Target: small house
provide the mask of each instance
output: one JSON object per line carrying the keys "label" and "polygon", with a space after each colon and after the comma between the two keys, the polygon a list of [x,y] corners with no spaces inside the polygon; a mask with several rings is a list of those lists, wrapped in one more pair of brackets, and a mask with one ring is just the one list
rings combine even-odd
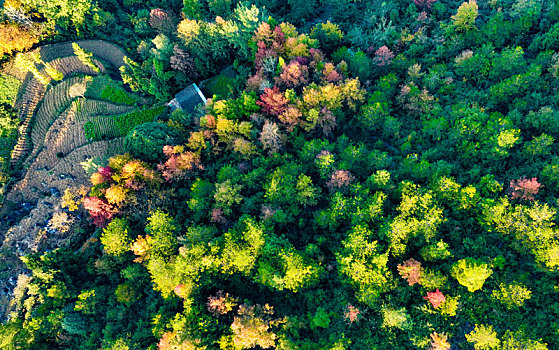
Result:
{"label": "small house", "polygon": [[171,110],[171,112],[177,109],[180,109],[190,114],[195,112],[195,107],[201,104],[206,104],[206,99],[204,95],[197,85],[194,83],[189,86],[176,94],[174,99],[169,102],[168,105]]}

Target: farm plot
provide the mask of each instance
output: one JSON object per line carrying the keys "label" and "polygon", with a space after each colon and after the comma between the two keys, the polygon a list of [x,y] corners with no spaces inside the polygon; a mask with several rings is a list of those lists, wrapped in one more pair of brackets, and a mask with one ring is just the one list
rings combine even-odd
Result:
{"label": "farm plot", "polygon": [[[59,71],[63,74],[65,78],[70,76],[79,74],[94,75],[98,74],[91,68],[85,65],[80,61],[78,57],[74,56],[70,56],[59,58],[49,62],[50,65]],[[99,68],[101,73],[105,73],[106,71],[104,65],[99,61],[93,58],[93,61],[98,68]]]}
{"label": "farm plot", "polygon": [[132,105],[142,102],[141,98],[125,91],[123,86],[106,75],[101,75],[94,78],[88,85],[85,97],[96,99],[100,99],[109,101],[115,104],[124,105]]}
{"label": "farm plot", "polygon": [[77,101],[78,103],[76,115],[76,122],[85,122],[90,120],[90,117],[100,115],[110,115],[121,114],[129,112],[134,108],[124,105],[118,105],[105,101],[89,99],[81,100],[81,99]]}
{"label": "farm plot", "polygon": [[22,98],[23,103],[22,104],[19,111],[18,116],[21,121],[19,128],[19,135],[17,143],[12,153],[11,161],[12,165],[17,164],[27,155],[28,151],[31,146],[28,134],[28,131],[34,116],[34,112],[45,93],[45,88],[40,82],[33,78],[26,86],[26,90]]}
{"label": "farm plot", "polygon": [[45,95],[40,106],[37,110],[35,116],[33,126],[31,133],[31,140],[33,147],[33,151],[30,158],[31,158],[44,146],[45,136],[52,123],[57,119],[61,112],[70,106],[72,102],[77,96],[72,94],[72,89],[74,89],[81,84],[85,87],[87,77],[73,77],[63,81],[59,84],[48,90]]}
{"label": "farm plot", "polygon": [[115,154],[123,152],[123,138],[113,139],[113,140],[93,142],[84,145],[73,150],[65,156],[58,158],[55,166],[50,169],[46,169],[42,163],[36,162],[32,163],[22,180],[15,184],[12,189],[7,195],[7,200],[15,202],[33,202],[41,198],[53,187],[63,190],[63,189],[88,183],[89,177],[83,169],[80,163],[92,158],[105,158]]}
{"label": "farm plot", "polygon": [[[82,48],[92,53],[96,57],[107,62],[111,65],[117,68],[124,64],[125,53],[115,45],[111,43],[99,40],[83,40],[81,41],[76,41]],[[50,45],[43,45],[40,49],[41,58],[45,61],[49,62],[61,57],[70,56],[74,56],[74,51],[72,47],[72,42],[67,42],[63,43],[59,43]]]}

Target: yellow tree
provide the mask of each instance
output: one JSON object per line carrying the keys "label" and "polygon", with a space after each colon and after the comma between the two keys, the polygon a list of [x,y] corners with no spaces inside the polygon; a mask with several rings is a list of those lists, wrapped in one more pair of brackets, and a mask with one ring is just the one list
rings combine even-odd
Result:
{"label": "yellow tree", "polygon": [[24,51],[32,47],[39,40],[38,36],[34,34],[17,24],[9,23],[0,23],[0,57],[13,52]]}

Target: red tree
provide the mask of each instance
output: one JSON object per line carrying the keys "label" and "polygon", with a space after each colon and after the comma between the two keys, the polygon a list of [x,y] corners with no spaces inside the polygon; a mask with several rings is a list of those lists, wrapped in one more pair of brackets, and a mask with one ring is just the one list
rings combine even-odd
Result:
{"label": "red tree", "polygon": [[175,25],[173,17],[170,13],[166,11],[159,8],[151,9],[150,16],[150,20],[149,22],[151,27],[167,35],[175,31]]}
{"label": "red tree", "polygon": [[512,199],[521,198],[519,199],[534,201],[535,197],[534,196],[538,193],[541,186],[542,186],[537,180],[537,178],[527,179],[523,177],[517,180],[510,180],[509,189]]}
{"label": "red tree", "polygon": [[281,115],[286,109],[288,101],[276,85],[275,86],[271,89],[266,87],[264,94],[260,95],[260,100],[255,102],[260,106],[265,113],[277,116]]}
{"label": "red tree", "polygon": [[199,155],[190,151],[182,152],[182,147],[178,146],[164,146],[163,151],[166,156],[169,157],[165,163],[158,165],[158,168],[167,182],[181,180],[185,178],[194,171],[199,170],[203,170]]}
{"label": "red tree", "polygon": [[104,200],[97,197],[86,197],[83,201],[84,208],[89,211],[90,216],[93,220],[94,225],[98,227],[103,227],[109,221],[113,218],[117,211],[115,208]]}
{"label": "red tree", "polygon": [[[395,57],[392,51],[386,46],[382,46],[377,50],[375,52],[373,60],[377,66],[387,66],[391,64],[392,63],[392,59]],[[372,51],[372,46],[368,51]]]}
{"label": "red tree", "polygon": [[414,0],[415,5],[420,9],[430,9],[433,3],[434,3],[438,0]]}
{"label": "red tree", "polygon": [[327,187],[332,190],[332,189],[345,187],[349,185],[355,178],[349,171],[345,170],[337,170],[332,173],[330,181],[326,184]]}
{"label": "red tree", "polygon": [[406,261],[396,267],[401,277],[407,280],[410,286],[412,286],[417,283],[420,283],[421,281],[422,270],[421,263],[412,258]]}
{"label": "red tree", "polygon": [[439,290],[438,287],[435,292],[427,292],[427,296],[423,298],[427,300],[428,300],[435,309],[445,302],[446,298]]}

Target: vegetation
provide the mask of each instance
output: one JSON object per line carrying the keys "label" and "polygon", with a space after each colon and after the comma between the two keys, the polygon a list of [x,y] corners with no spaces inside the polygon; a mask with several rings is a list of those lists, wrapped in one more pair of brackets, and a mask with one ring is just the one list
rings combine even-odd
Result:
{"label": "vegetation", "polygon": [[[24,253],[25,267],[12,291],[9,317],[0,328],[0,343],[4,348],[127,349],[554,349],[559,348],[558,312],[559,247],[557,221],[559,178],[558,28],[559,6],[545,1],[461,1],[425,0],[381,2],[353,1],[169,1],[165,2],[61,0],[46,2],[25,0],[4,10],[5,25],[19,26],[15,12],[53,41],[85,36],[119,41],[127,52],[124,66],[90,79],[71,99],[109,102],[124,112],[79,114],[89,141],[124,137],[125,153],[82,163],[90,178],[82,189],[63,189],[63,211],[49,218],[48,233],[73,237],[66,247]],[[6,51],[6,56],[50,88],[49,99],[74,77],[57,83],[57,74],[39,57],[19,52],[30,47],[26,43]],[[194,112],[178,110],[169,114],[164,103],[189,83],[212,77],[205,87],[216,94]],[[6,106],[0,135],[12,148],[18,122],[14,111]],[[14,101],[19,85],[3,74],[0,87],[11,92],[5,101]],[[91,69],[94,56],[74,45],[75,54]],[[152,107],[135,107],[152,97]],[[69,214],[85,214],[70,223]],[[227,67],[239,74],[220,74]]]}

